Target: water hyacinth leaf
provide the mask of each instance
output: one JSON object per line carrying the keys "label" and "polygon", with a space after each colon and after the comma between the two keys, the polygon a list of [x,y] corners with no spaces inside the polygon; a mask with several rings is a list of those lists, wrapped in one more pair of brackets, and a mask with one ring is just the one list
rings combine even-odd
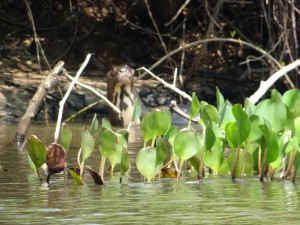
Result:
{"label": "water hyacinth leaf", "polygon": [[164,141],[162,137],[158,137],[156,141],[156,165],[158,165],[164,163],[165,160],[167,155],[167,149],[165,145]]}
{"label": "water hyacinth leaf", "polygon": [[136,158],[136,166],[140,173],[149,181],[150,181],[155,178],[156,172],[156,148],[147,146],[139,150],[139,151]]}
{"label": "water hyacinth leaf", "polygon": [[127,143],[129,139],[129,133],[127,129],[121,129],[115,132],[118,134],[121,134],[125,139]]}
{"label": "water hyacinth leaf", "polygon": [[101,142],[99,146],[99,149],[101,153],[102,157],[106,157],[110,155],[114,154],[116,147],[119,143],[117,142],[119,141],[117,136],[115,132],[108,128],[103,127],[102,130],[102,132],[100,134],[100,140]]}
{"label": "water hyacinth leaf", "polygon": [[176,136],[174,142],[174,150],[176,154],[180,159],[182,161],[186,160],[194,156],[197,152],[199,148],[199,144],[197,135],[194,131],[190,130],[181,130]]}
{"label": "water hyacinth leaf", "polygon": [[75,182],[76,182],[77,185],[83,185],[84,184],[82,180],[81,180],[79,175],[74,171],[69,169],[67,169],[67,171]]}
{"label": "water hyacinth leaf", "polygon": [[264,124],[263,123],[263,121],[256,115],[251,115],[249,119],[250,119],[250,131],[248,136],[246,140],[247,144],[248,143],[258,140],[263,134],[262,130],[260,129],[260,125]]}
{"label": "water hyacinth leaf", "polygon": [[283,103],[286,105],[290,113],[292,113],[294,119],[295,118],[299,116],[300,116],[300,91],[297,89],[291,89],[284,93],[283,97],[282,98]]}
{"label": "water hyacinth leaf", "polygon": [[37,169],[41,167],[45,162],[47,157],[46,147],[44,145],[35,135],[32,135],[28,138],[27,143],[27,150],[30,157],[32,161]]}
{"label": "water hyacinth leaf", "polygon": [[84,128],[83,128],[81,137],[81,141],[82,157],[83,161],[85,161],[91,155],[94,148],[94,139],[89,130],[90,129]]}
{"label": "water hyacinth leaf", "polygon": [[297,117],[294,121],[295,134],[294,136],[299,143],[300,141],[300,117]]}
{"label": "water hyacinth leaf", "polygon": [[271,99],[275,100],[276,101],[282,101],[282,96],[276,89],[272,89],[271,92]]}
{"label": "water hyacinth leaf", "polygon": [[246,112],[249,118],[252,114],[254,114],[256,106],[254,105],[252,101],[251,102],[249,98],[246,98],[244,102],[245,113]]}
{"label": "water hyacinth leaf", "polygon": [[212,105],[208,105],[204,107],[203,112],[206,112],[204,113],[208,116],[209,120],[215,123],[218,123],[218,115],[219,117],[217,109]]}
{"label": "water hyacinth leaf", "polygon": [[192,94],[192,99],[190,109],[191,109],[190,114],[190,119],[194,118],[198,113],[200,109],[200,104],[199,100],[196,95],[194,91]]}
{"label": "water hyacinth leaf", "polygon": [[179,130],[178,126],[172,125],[171,125],[167,132],[164,136],[165,139],[169,141],[168,142],[172,145],[173,145],[174,141],[175,138],[179,131]]}
{"label": "water hyacinth leaf", "polygon": [[97,115],[96,112],[94,116],[89,130],[92,135],[94,135],[98,130],[99,124],[97,119]]}
{"label": "water hyacinth leaf", "polygon": [[122,149],[121,162],[121,169],[120,173],[121,177],[127,172],[130,166],[130,159],[127,149]]}
{"label": "water hyacinth leaf", "polygon": [[121,161],[122,153],[123,149],[127,149],[127,142],[124,137],[120,134],[118,134],[116,133],[117,138],[117,142],[115,146],[114,145],[114,150],[113,154],[110,154],[107,156],[109,161],[110,161],[112,168],[112,173],[114,168],[116,164],[121,163]]}
{"label": "water hyacinth leaf", "polygon": [[211,127],[208,127],[205,132],[205,148],[208,149],[208,150],[212,148],[215,143],[216,137],[214,133],[214,132]]}
{"label": "water hyacinth leaf", "polygon": [[224,130],[226,126],[229,122],[234,122],[235,120],[235,119],[232,113],[232,106],[230,102],[226,100],[226,101],[223,107],[219,113],[218,123],[220,127],[220,128]]}
{"label": "water hyacinth leaf", "polygon": [[225,133],[226,137],[231,149],[236,149],[238,146],[240,142],[239,141],[238,135],[237,135],[239,131],[238,132],[238,127],[236,122],[231,122],[227,124],[225,128]]}
{"label": "water hyacinth leaf", "polygon": [[137,98],[134,102],[134,110],[131,121],[133,122],[137,121],[140,117],[141,113],[142,109],[141,111],[142,106],[141,108],[141,103]]}
{"label": "water hyacinth leaf", "polygon": [[266,150],[268,151],[267,154],[266,163],[271,163],[275,161],[278,157],[279,153],[279,148],[278,141],[277,137],[274,132],[271,132],[269,137],[267,139]]}
{"label": "water hyacinth leaf", "polygon": [[102,128],[106,128],[111,129],[112,127],[110,122],[107,118],[103,118],[102,121]]}
{"label": "water hyacinth leaf", "polygon": [[61,143],[64,148],[66,151],[67,153],[69,149],[71,144],[72,138],[72,133],[70,129],[67,125],[68,124],[63,123],[61,129],[60,133],[60,137]]}
{"label": "water hyacinth leaf", "polygon": [[249,134],[251,125],[250,121],[247,114],[246,113],[242,108],[243,107],[239,104],[233,105],[232,112],[236,120],[238,131],[239,140],[239,144],[240,144],[245,141]]}
{"label": "water hyacinth leaf", "polygon": [[210,168],[214,171],[218,172],[223,162],[224,158],[225,140],[224,138],[217,138],[213,147],[208,151],[206,153],[204,162],[206,166]]}
{"label": "water hyacinth leaf", "polygon": [[270,99],[266,99],[259,103],[256,108],[255,113],[257,115],[269,121],[274,132],[278,133],[280,131],[284,128],[286,122],[287,116],[287,108],[284,103]]}
{"label": "water hyacinth leaf", "polygon": [[165,109],[161,110],[153,110],[149,113],[146,114],[143,118],[141,125],[141,132],[145,143],[151,139],[155,139],[159,136],[161,136],[165,134],[168,130],[171,124],[172,117],[171,113],[169,109]]}

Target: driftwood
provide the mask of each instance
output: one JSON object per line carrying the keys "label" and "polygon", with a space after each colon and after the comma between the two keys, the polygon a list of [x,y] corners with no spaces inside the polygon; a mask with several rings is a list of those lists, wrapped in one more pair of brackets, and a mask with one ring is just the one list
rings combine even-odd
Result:
{"label": "driftwood", "polygon": [[58,77],[63,71],[64,61],[59,61],[49,74],[46,79],[42,82],[38,88],[38,89],[28,105],[27,109],[20,122],[14,139],[18,144],[19,146],[23,143],[30,125],[31,121],[31,120],[36,114],[48,91],[57,85],[58,81]]}

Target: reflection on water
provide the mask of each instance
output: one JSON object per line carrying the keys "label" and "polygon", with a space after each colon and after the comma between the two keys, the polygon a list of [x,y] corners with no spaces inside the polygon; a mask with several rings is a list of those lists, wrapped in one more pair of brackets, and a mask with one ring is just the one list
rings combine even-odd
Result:
{"label": "reflection on water", "polygon": [[[8,169],[8,172],[0,172],[0,224],[148,224],[259,224],[299,224],[300,192],[297,187],[289,181],[277,181],[261,183],[255,178],[249,178],[233,183],[229,176],[220,177],[216,176],[206,177],[203,184],[199,185],[194,177],[184,176],[178,184],[175,179],[164,179],[149,183],[144,183],[142,178],[136,170],[134,164],[134,156],[141,145],[138,129],[134,129],[131,133],[129,147],[132,160],[132,166],[129,177],[124,178],[124,183],[119,185],[117,173],[114,178],[105,177],[106,184],[102,187],[95,186],[90,178],[85,176],[85,186],[77,186],[70,180],[65,186],[62,175],[54,175],[51,179],[52,183],[50,188],[39,185],[39,181],[37,177],[28,166],[26,153],[18,151],[12,142],[17,126],[0,126],[0,165]],[[35,125],[30,128],[29,134],[35,134],[48,145],[53,141],[54,125],[42,126]],[[74,142],[70,151],[68,161],[71,166],[76,166],[76,155],[80,140],[82,125],[70,125],[74,135]],[[94,156],[86,162],[98,171],[99,153],[95,151]]]}

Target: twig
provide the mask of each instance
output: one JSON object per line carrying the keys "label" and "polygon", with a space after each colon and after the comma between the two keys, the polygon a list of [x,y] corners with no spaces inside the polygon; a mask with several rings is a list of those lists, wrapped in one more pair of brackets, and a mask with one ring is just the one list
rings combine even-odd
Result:
{"label": "twig", "polygon": [[285,75],[285,74],[299,66],[300,66],[300,58],[292,63],[286,66],[281,68],[280,70],[276,72],[271,76],[269,78],[267,81],[261,81],[259,89],[250,97],[250,101],[254,104],[259,100],[274,83],[281,77]]}
{"label": "twig", "polygon": [[[171,56],[185,49],[190,48],[196,46],[200,44],[211,42],[229,42],[236,43],[238,44],[247,46],[254,49],[260,53],[274,63],[278,68],[282,67],[280,63],[272,56],[269,53],[253,44],[238,39],[226,38],[210,38],[208,39],[200,40],[186,44],[180,46],[176,49],[170,52],[164,56],[151,66],[148,70],[152,70],[158,66],[160,64]],[[295,86],[291,81],[287,75],[284,75],[289,84],[292,88],[295,88]],[[148,73],[146,72],[145,72],[140,75],[140,78],[142,78]]]}
{"label": "twig", "polygon": [[149,70],[144,67],[140,67],[142,68],[138,68],[137,70],[143,70],[147,72],[145,73],[147,73],[160,82],[166,87],[172,90],[184,98],[188,99],[191,103],[192,99],[192,97],[186,93],[182,91],[174,86],[168,83],[162,79],[158,77]]}
{"label": "twig", "polygon": [[185,2],[179,9],[175,15],[176,16],[173,16],[169,22],[165,23],[165,26],[169,26],[173,21],[175,21],[180,14],[184,9],[190,2],[190,0],[186,0]]}
{"label": "twig", "polygon": [[63,111],[64,105],[71,92],[71,91],[75,84],[77,79],[78,79],[82,72],[86,66],[91,56],[91,54],[88,54],[84,62],[81,66],[76,75],[75,76],[74,80],[72,81],[65,94],[62,100],[60,101],[59,106],[59,111],[57,121],[56,128],[54,136],[54,143],[57,143],[59,135],[59,133],[61,125]]}
{"label": "twig", "polygon": [[97,91],[93,88],[83,83],[79,82],[79,81],[74,79],[73,77],[66,72],[64,74],[69,80],[73,81],[75,80],[75,83],[79,86],[85,89],[90,91],[107,103],[110,107],[118,113],[121,113],[121,111],[103,95]]}

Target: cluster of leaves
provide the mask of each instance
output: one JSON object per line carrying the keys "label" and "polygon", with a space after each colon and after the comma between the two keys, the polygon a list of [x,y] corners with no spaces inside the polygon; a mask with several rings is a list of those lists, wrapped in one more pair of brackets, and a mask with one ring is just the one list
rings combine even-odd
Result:
{"label": "cluster of leaves", "polygon": [[[177,126],[171,124],[171,115],[168,110],[158,111],[152,111],[144,117],[141,126],[142,135],[144,140],[144,147],[138,152],[136,162],[138,169],[147,180],[152,180],[160,173],[161,169],[174,163],[174,167],[177,168],[176,163],[179,159],[180,164],[177,176],[179,178],[184,160],[189,160],[192,166],[198,173],[199,180],[201,181],[206,167],[218,173],[231,173],[233,180],[240,176],[251,175],[257,171],[261,181],[268,175],[272,179],[275,171],[281,169],[281,178],[287,178],[294,167],[293,181],[294,181],[300,160],[299,155],[300,133],[300,91],[295,89],[288,91],[282,95],[273,89],[271,99],[265,99],[255,106],[247,98],[243,107],[240,103],[233,105],[225,99],[217,88],[217,108],[203,101],[199,102],[196,96],[192,97],[190,120],[200,112],[201,117],[199,121],[203,128],[201,132],[197,132],[189,123],[187,127],[180,130]],[[165,159],[170,152],[170,161]],[[146,146],[148,141],[151,141],[151,146]]]}
{"label": "cluster of leaves", "polygon": [[[294,182],[300,160],[299,154],[300,140],[300,91],[295,89],[290,90],[282,95],[274,89],[270,98],[262,101],[256,105],[252,104],[249,99],[245,100],[244,107],[240,104],[233,105],[216,89],[217,103],[216,107],[198,99],[194,93],[192,97],[190,119],[187,126],[181,129],[177,126],[172,124],[172,115],[169,109],[159,110],[153,110],[144,116],[141,125],[141,132],[144,143],[143,147],[138,151],[136,158],[136,166],[140,173],[149,181],[154,180],[156,176],[180,177],[184,162],[189,161],[191,166],[197,171],[199,180],[202,180],[206,168],[218,173],[230,173],[233,180],[237,178],[258,173],[261,181],[267,176],[272,179],[276,170],[281,170],[281,177],[286,178],[293,172],[292,178]],[[95,148],[99,149],[101,157],[99,173],[94,172],[91,168],[87,167],[96,184],[103,184],[102,181],[106,159],[110,161],[111,175],[114,171],[115,165],[120,164],[120,180],[130,167],[130,161],[127,147],[130,125],[127,130],[123,129],[117,131],[113,130],[108,120],[103,118],[101,128],[95,115],[90,128],[83,128],[81,138],[81,147],[78,154],[79,176],[73,170],[67,170],[78,184],[83,184],[82,174],[85,162],[91,155]],[[37,169],[44,164],[46,157],[45,151],[40,149],[43,144],[31,136],[28,140],[28,148],[30,158]],[[61,145],[68,151],[73,134],[67,126],[63,125],[61,129]],[[199,122],[202,128],[200,131],[195,129],[191,122],[200,112]],[[136,103],[135,112],[131,121],[136,120],[140,113],[140,105]],[[39,149],[40,155],[31,149]]]}

